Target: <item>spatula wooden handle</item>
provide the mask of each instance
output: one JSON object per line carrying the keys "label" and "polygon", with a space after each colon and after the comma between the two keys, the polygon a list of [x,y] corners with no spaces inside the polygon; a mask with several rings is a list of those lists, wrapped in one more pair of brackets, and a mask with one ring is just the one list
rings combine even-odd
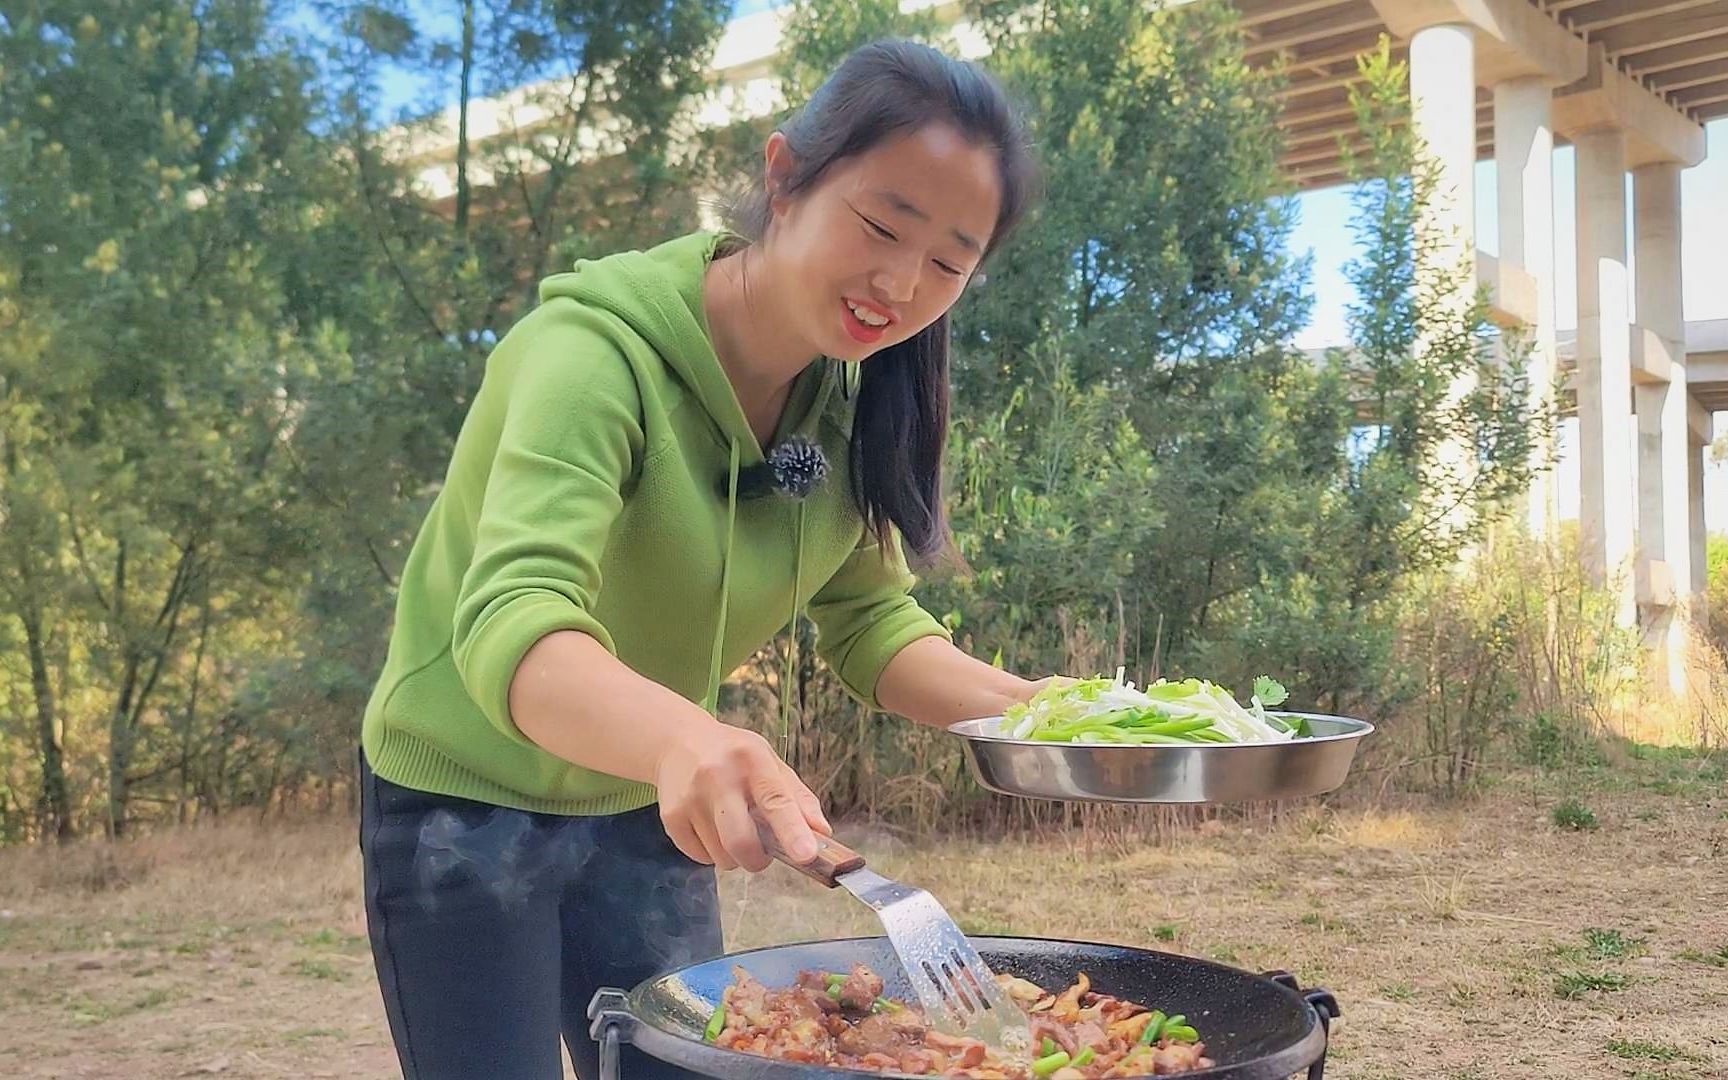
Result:
{"label": "spatula wooden handle", "polygon": [[782,848],[772,831],[759,823],[758,828],[764,850],[777,860],[830,888],[836,887],[838,876],[863,868],[866,864],[863,856],[835,840],[817,835],[818,853],[811,861],[801,863],[791,858]]}

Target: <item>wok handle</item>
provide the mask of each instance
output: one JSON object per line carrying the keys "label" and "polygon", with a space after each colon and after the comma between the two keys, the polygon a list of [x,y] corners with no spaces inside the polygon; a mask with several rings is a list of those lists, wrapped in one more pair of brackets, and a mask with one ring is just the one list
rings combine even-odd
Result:
{"label": "wok handle", "polygon": [[620,1045],[628,1039],[636,1021],[629,1010],[629,996],[622,990],[611,988],[600,988],[595,994],[588,1007],[587,1014],[590,1020],[590,1036],[600,1043],[599,1054],[599,1080],[620,1080]]}
{"label": "wok handle", "polygon": [[832,838],[817,835],[818,851],[814,859],[804,863],[793,860],[783,849],[771,830],[758,821],[758,832],[765,851],[775,859],[830,888],[838,886],[838,876],[863,868],[866,864],[864,857]]}
{"label": "wok handle", "polygon": [[1327,1052],[1330,1048],[1331,1022],[1342,1014],[1334,996],[1328,991],[1316,988],[1303,991],[1304,999],[1314,1011],[1326,1037],[1326,1043],[1322,1048],[1321,1057],[1311,1065],[1308,1075],[1308,1080],[1323,1080]]}
{"label": "wok handle", "polygon": [[603,1033],[599,1056],[599,1066],[600,1080],[620,1080],[620,1036],[615,1026],[608,1026]]}

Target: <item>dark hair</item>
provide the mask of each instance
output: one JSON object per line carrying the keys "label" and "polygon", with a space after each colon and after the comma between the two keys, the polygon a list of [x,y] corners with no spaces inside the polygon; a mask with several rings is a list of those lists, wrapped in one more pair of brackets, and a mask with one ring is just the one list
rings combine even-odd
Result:
{"label": "dark hair", "polygon": [[[983,68],[914,42],[882,39],[855,50],[779,130],[786,138],[794,163],[781,194],[792,195],[815,184],[834,164],[931,123],[947,123],[969,140],[998,151],[1001,208],[984,252],[986,257],[1014,230],[1038,192],[1039,171],[1027,141],[1022,118],[1001,86]],[[850,482],[853,498],[870,529],[887,548],[891,526],[899,529],[912,560],[928,565],[949,545],[949,531],[941,500],[941,474],[949,411],[949,321],[947,312],[914,337],[877,352],[863,366],[850,442]],[[769,200],[759,175],[752,189],[731,210],[735,230],[759,240],[770,222]]]}

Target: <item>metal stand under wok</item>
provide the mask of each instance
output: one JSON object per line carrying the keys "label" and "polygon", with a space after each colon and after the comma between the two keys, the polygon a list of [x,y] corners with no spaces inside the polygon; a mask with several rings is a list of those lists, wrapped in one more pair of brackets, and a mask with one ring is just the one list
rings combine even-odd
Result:
{"label": "metal stand under wok", "polygon": [[[1309,1080],[1323,1080],[1331,1023],[1341,1013],[1334,996],[1324,989],[1303,989],[1294,976],[1281,970],[1258,974],[1176,954],[1104,944],[1050,939],[978,936],[974,940],[991,967],[1048,986],[1068,986],[1082,970],[1105,992],[1151,1005],[1176,1004],[1199,1029],[1217,1066],[1181,1075],[1190,1080],[1284,1080],[1304,1072]],[[773,1059],[712,1046],[703,1039],[703,1028],[738,965],[769,987],[792,986],[800,969],[834,970],[865,962],[886,979],[888,996],[904,997],[910,991],[886,938],[859,938],[786,945],[732,954],[669,971],[628,989],[601,989],[589,1004],[590,1035],[600,1043],[600,1080],[631,1080],[620,1076],[620,1047],[627,1042],[655,1058],[721,1080],[880,1080],[880,1074]]]}

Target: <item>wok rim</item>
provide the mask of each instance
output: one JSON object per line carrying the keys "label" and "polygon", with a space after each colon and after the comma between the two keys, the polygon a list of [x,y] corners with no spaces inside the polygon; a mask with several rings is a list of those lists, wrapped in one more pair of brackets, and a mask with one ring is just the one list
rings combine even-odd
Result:
{"label": "wok rim", "polygon": [[[787,1077],[809,1075],[809,1069],[824,1077],[875,1078],[905,1075],[789,1061],[713,1046],[699,1039],[659,1026],[647,1019],[643,1006],[656,984],[695,967],[727,961],[735,963],[744,957],[814,946],[835,946],[888,940],[882,935],[807,940],[760,946],[662,970],[625,991],[610,991],[623,1001],[628,1022],[618,1036],[661,1061],[700,1071],[704,1060],[718,1054],[715,1076]],[[998,942],[1112,951],[1121,954],[1155,955],[1232,979],[1245,980],[1275,988],[1306,1021],[1306,1031],[1297,1041],[1261,1057],[1173,1075],[1186,1080],[1283,1080],[1325,1058],[1330,1042],[1329,1021],[1306,995],[1320,988],[1295,989],[1264,974],[1184,954],[1107,942],[1054,937],[978,934],[968,936],[973,942]],[[603,1039],[608,1024],[604,1011],[594,1013],[609,990],[597,991],[591,1011],[594,1038]],[[665,1049],[671,1057],[655,1051]]]}

